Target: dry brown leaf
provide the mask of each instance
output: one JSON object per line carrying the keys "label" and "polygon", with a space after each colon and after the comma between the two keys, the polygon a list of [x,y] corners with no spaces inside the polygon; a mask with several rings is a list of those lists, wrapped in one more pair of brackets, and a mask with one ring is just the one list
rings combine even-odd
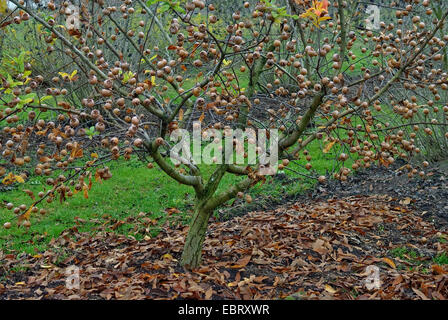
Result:
{"label": "dry brown leaf", "polygon": [[414,292],[415,293],[423,300],[430,300],[424,293],[417,289],[416,288],[412,288],[412,289]]}
{"label": "dry brown leaf", "polygon": [[231,268],[237,269],[245,267],[249,262],[251,260],[251,256],[249,255],[238,260],[234,265],[233,265],[229,267]]}
{"label": "dry brown leaf", "polygon": [[324,254],[328,252],[328,250],[325,246],[325,242],[321,239],[318,239],[313,243],[312,248],[313,250],[321,254]]}
{"label": "dry brown leaf", "polygon": [[206,300],[210,300],[213,294],[213,289],[211,286],[205,293],[205,298]]}

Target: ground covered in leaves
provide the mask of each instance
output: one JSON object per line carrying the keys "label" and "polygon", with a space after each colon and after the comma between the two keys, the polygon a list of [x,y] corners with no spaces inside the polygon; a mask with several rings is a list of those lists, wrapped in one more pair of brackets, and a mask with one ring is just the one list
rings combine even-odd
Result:
{"label": "ground covered in leaves", "polygon": [[[50,250],[35,256],[24,255],[20,256],[0,254],[0,299],[177,299],[364,299],[448,299],[447,233],[423,217],[421,212],[410,209],[411,202],[404,198],[399,205],[396,198],[386,196],[347,196],[342,199],[322,199],[287,204],[272,210],[252,212],[225,222],[213,222],[210,226],[204,249],[202,268],[189,272],[177,266],[187,229],[181,226],[168,226],[156,237],[139,241],[107,231],[117,225],[125,223],[140,224],[145,223],[145,217],[131,217],[124,221],[116,221],[94,235],[80,234],[75,226],[53,241]],[[80,268],[80,289],[67,289],[66,284],[66,268],[73,265]],[[365,271],[370,265],[379,268],[380,287],[369,289],[365,286],[370,274]]]}
{"label": "ground covered in leaves", "polygon": [[367,170],[361,171],[349,177],[348,181],[344,183],[334,180],[331,181],[327,184],[319,186],[314,190],[310,196],[314,199],[342,198],[347,196],[360,195],[370,195],[375,194],[388,195],[394,198],[398,204],[404,204],[409,206],[427,220],[432,222],[439,228],[444,229],[448,229],[448,160],[438,162],[425,169],[426,173],[425,178],[416,177],[409,179],[407,173],[405,161],[399,160],[392,166],[388,168],[384,167],[372,167]]}

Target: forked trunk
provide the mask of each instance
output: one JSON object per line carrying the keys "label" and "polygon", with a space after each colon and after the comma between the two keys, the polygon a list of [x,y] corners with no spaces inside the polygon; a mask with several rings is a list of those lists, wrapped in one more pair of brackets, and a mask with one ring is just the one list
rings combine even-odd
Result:
{"label": "forked trunk", "polygon": [[191,222],[188,234],[186,238],[181,260],[181,265],[190,268],[196,268],[200,265],[201,261],[202,247],[207,229],[208,224],[212,211],[205,211],[202,205],[197,205]]}

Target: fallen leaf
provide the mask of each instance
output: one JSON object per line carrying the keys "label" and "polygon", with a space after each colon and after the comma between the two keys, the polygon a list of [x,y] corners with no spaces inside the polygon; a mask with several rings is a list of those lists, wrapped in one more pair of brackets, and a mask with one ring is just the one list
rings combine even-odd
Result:
{"label": "fallen leaf", "polygon": [[406,197],[406,198],[400,201],[399,203],[403,205],[409,205],[412,201],[412,199],[408,197]]}
{"label": "fallen leaf", "polygon": [[325,286],[325,290],[330,293],[333,294],[337,292],[337,290],[336,290],[332,287],[330,285],[326,284]]}
{"label": "fallen leaf", "polygon": [[446,273],[446,271],[439,265],[432,265],[432,269],[433,273],[441,275]]}
{"label": "fallen leaf", "polygon": [[414,292],[415,293],[423,300],[430,300],[424,293],[417,289],[416,288],[412,288],[412,289]]}
{"label": "fallen leaf", "polygon": [[230,268],[238,269],[241,268],[245,267],[249,262],[251,260],[251,256],[249,255],[238,260],[235,265],[230,266]]}
{"label": "fallen leaf", "polygon": [[211,286],[205,293],[205,298],[206,300],[210,300],[213,294],[213,289]]}
{"label": "fallen leaf", "polygon": [[394,262],[389,258],[384,257],[383,259],[382,257],[382,261],[389,265],[391,268],[396,269],[396,266]]}

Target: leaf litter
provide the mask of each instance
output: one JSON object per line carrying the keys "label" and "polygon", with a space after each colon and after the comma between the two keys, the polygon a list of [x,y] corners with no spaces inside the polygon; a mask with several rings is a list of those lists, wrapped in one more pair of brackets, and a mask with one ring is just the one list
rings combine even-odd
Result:
{"label": "leaf litter", "polygon": [[[110,226],[126,223],[144,226],[145,219],[131,217],[124,221],[112,221],[95,234],[79,233],[76,227],[67,230],[51,242],[47,252],[36,255],[0,253],[0,299],[435,299],[448,299],[448,266],[434,263],[434,257],[446,253],[448,234],[406,206],[397,204],[390,196],[359,196],[336,199],[321,199],[287,204],[268,211],[253,211],[242,217],[235,217],[228,221],[210,223],[203,251],[203,262],[200,268],[189,272],[178,265],[187,230],[185,226],[166,223],[158,236],[138,241],[129,236],[120,235],[110,231]],[[66,269],[73,265],[79,268],[80,289],[66,287]],[[380,286],[369,290],[366,284],[369,266],[378,267]],[[395,248],[408,248],[419,253],[419,259],[408,259],[391,254]]]}

